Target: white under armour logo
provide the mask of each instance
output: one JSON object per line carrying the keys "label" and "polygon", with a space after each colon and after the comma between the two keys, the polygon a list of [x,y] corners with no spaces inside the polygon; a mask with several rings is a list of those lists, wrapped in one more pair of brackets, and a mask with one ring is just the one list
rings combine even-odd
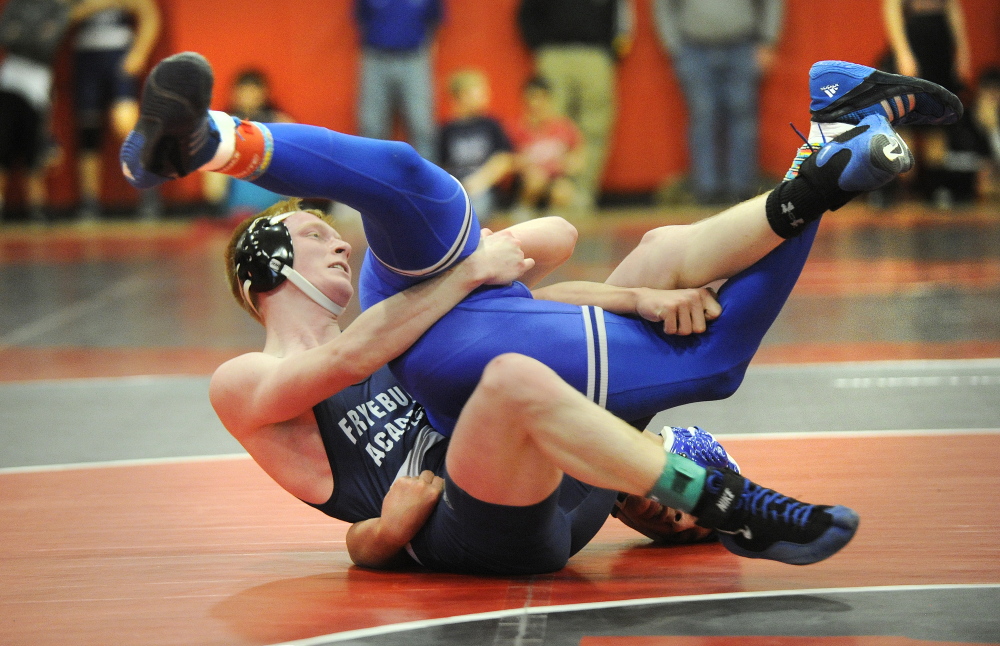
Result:
{"label": "white under armour logo", "polygon": [[789,203],[781,204],[782,214],[788,214],[792,212],[795,207],[792,202],[787,202]]}
{"label": "white under armour logo", "polygon": [[826,86],[821,87],[820,90],[825,93],[829,97],[833,97],[837,92],[839,88],[839,84],[831,84]]}

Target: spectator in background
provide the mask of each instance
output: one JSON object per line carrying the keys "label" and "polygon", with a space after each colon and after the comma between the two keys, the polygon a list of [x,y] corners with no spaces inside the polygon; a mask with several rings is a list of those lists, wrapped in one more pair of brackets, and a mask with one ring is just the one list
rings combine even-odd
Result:
{"label": "spectator in background", "polygon": [[[214,207],[215,211],[235,220],[239,220],[267,208],[285,197],[248,182],[217,173],[203,173],[203,188],[206,199]],[[256,68],[248,68],[238,72],[231,88],[226,112],[243,120],[261,122],[293,122],[292,118],[278,108],[271,96],[270,84],[265,74]]]}
{"label": "spectator in background", "polygon": [[525,85],[523,95],[526,115],[512,132],[516,153],[515,166],[518,176],[518,201],[514,213],[514,221],[523,221],[535,216],[538,208],[566,209],[576,204],[577,190],[575,179],[585,167],[587,151],[582,134],[573,121],[557,110],[552,88],[547,79],[537,76],[530,79]]}
{"label": "spectator in background", "polygon": [[361,136],[382,139],[391,138],[395,113],[398,108],[403,118],[409,141],[421,156],[435,162],[434,88],[432,79],[431,52],[435,33],[443,18],[442,0],[355,0],[354,10],[362,41],[360,92],[359,99],[359,127]]}
{"label": "spectator in background", "polygon": [[[9,172],[16,167],[24,169],[26,177],[25,195],[30,219],[36,222],[47,222],[47,188],[45,184],[45,171],[58,159],[59,151],[50,127],[53,80],[53,61],[69,28],[109,8],[120,9],[135,15],[140,31],[148,28],[146,20],[154,20],[144,10],[145,0],[81,0],[72,3],[61,0],[7,0],[0,15],[0,41],[7,53],[0,67],[0,213],[2,213]],[[133,44],[124,63],[130,69],[141,67],[149,53],[150,42],[138,39]]]}
{"label": "spectator in background", "polygon": [[[887,67],[900,74],[920,77],[939,84],[960,96],[973,80],[969,42],[960,0],[883,0],[883,11],[890,51],[890,60]],[[926,198],[942,208],[952,207],[958,194],[965,192],[963,176],[969,176],[970,169],[964,167],[962,160],[969,156],[952,154],[959,152],[973,127],[967,114],[954,126],[925,126],[900,133],[906,138],[917,158],[916,182]],[[892,187],[885,187],[879,194],[883,203],[888,203]]]}
{"label": "spectator in background", "polygon": [[41,224],[47,221],[47,202],[46,171],[57,152],[51,133],[50,119],[52,72],[49,65],[9,52],[0,65],[0,220],[3,216],[10,172],[19,168],[23,170],[25,200],[30,221]]}
{"label": "spectator in background", "polygon": [[990,66],[980,74],[977,94],[972,109],[974,122],[984,142],[983,152],[992,162],[995,169],[1000,169],[1000,66]]}
{"label": "spectator in background", "polygon": [[451,76],[448,87],[452,102],[454,118],[442,126],[439,139],[439,164],[451,174],[460,180],[466,189],[481,222],[488,221],[495,207],[497,198],[497,185],[512,169],[514,157],[511,143],[500,122],[487,114],[490,98],[490,89],[486,76],[478,70],[463,70]]}
{"label": "spectator in background", "polygon": [[995,198],[998,193],[1000,173],[1000,67],[990,65],[979,74],[975,92],[967,103],[967,112],[955,127],[947,129],[948,152],[943,166],[951,173],[948,179],[950,203],[941,206],[954,206],[971,205],[984,196]]}
{"label": "spectator in background", "polygon": [[684,92],[689,114],[688,141],[691,164],[691,188],[696,200],[703,204],[735,203],[757,195],[759,180],[758,145],[758,103],[761,78],[773,66],[784,10],[783,0],[654,0],[655,25],[662,45],[673,62],[675,71]]}
{"label": "spectator in background", "polygon": [[[80,196],[79,221],[94,221],[100,218],[101,158],[102,139],[107,121],[118,139],[123,139],[134,126],[138,118],[138,78],[144,69],[160,31],[160,11],[154,0],[116,0],[103,3],[109,6],[90,16],[79,25],[74,44],[74,93],[78,148],[77,156]],[[139,210],[146,219],[156,217],[160,209],[158,194],[152,191],[143,191]]]}
{"label": "spectator in background", "polygon": [[579,176],[579,195],[583,206],[589,207],[597,202],[608,152],[616,109],[615,62],[630,51],[633,38],[634,16],[633,0],[521,0],[517,18],[523,40],[534,53],[537,72],[551,83],[556,110],[572,118],[582,132],[586,146],[586,164]]}

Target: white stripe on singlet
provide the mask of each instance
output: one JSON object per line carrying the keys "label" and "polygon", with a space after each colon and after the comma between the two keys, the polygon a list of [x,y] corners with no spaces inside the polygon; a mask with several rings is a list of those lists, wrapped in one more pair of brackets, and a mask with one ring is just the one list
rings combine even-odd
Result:
{"label": "white stripe on singlet", "polygon": [[429,449],[446,438],[428,425],[424,425],[418,432],[417,439],[393,480],[406,476],[415,477],[421,473],[424,457]]}
{"label": "white stripe on singlet", "polygon": [[470,198],[462,185],[453,177],[464,195],[466,208],[464,219],[455,241],[447,253],[436,263],[426,268],[415,270],[405,270],[394,267],[377,256],[373,250],[369,249],[379,262],[394,273],[410,277],[429,276],[448,268],[456,262],[469,239],[472,230],[473,212]]}
{"label": "white stripe on singlet", "polygon": [[[404,476],[416,477],[421,473],[424,457],[429,449],[446,438],[426,424],[419,431],[417,439],[395,477],[394,482]],[[415,562],[423,566],[408,542],[405,547],[406,551]]]}
{"label": "white stripe on singlet", "polygon": [[607,366],[608,362],[608,352],[603,308],[584,305],[581,309],[585,328],[587,348],[587,390],[586,395],[589,399],[602,407],[606,407],[608,384]]}

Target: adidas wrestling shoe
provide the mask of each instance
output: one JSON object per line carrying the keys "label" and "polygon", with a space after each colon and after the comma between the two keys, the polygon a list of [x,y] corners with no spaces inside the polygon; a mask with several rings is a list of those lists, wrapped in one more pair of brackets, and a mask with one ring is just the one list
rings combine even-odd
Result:
{"label": "adidas wrestling shoe", "polygon": [[717,441],[712,434],[696,426],[687,428],[665,426],[660,433],[664,440],[664,447],[666,451],[686,457],[703,467],[729,468],[739,473],[739,466],[728,454],[724,447]]}
{"label": "adidas wrestling shoe", "polygon": [[168,57],[156,65],[149,76],[142,91],[139,122],[123,143],[120,155],[123,172],[131,184],[137,188],[148,188],[188,174],[210,161],[220,142],[219,131],[208,112],[212,96],[213,76],[211,66],[205,58],[193,52],[185,52]]}
{"label": "adidas wrestling shoe", "polygon": [[812,120],[818,122],[860,123],[865,117],[875,114],[883,116],[895,126],[912,125],[944,125],[954,123],[963,114],[963,106],[958,97],[940,85],[923,79],[883,72],[870,67],[843,61],[819,61],[809,70]]}
{"label": "adidas wrestling shoe", "polygon": [[714,529],[727,549],[739,556],[773,560],[796,565],[803,565],[821,561],[835,554],[851,540],[857,530],[859,519],[855,511],[843,506],[820,506],[803,503],[751,482],[733,471],[709,468],[704,491],[693,513],[701,526]]}

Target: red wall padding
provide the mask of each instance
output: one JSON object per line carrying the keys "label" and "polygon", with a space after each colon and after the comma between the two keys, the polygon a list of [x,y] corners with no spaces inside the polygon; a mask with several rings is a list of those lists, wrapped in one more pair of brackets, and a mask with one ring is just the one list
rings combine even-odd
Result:
{"label": "red wall padding", "polygon": [[[348,132],[354,132],[358,40],[351,17],[351,0],[234,0],[161,0],[166,26],[157,51],[157,57],[184,50],[196,50],[207,56],[215,66],[217,85],[215,107],[223,107],[228,86],[237,70],[250,64],[269,72],[278,103],[298,120]],[[761,162],[767,171],[780,175],[793,155],[799,141],[787,124],[792,120],[802,129],[808,125],[806,74],[812,61],[835,57],[871,65],[886,47],[879,0],[789,0],[780,51],[781,62],[766,80],[761,103]],[[657,43],[652,23],[651,0],[636,0],[638,12],[637,37],[632,53],[621,63],[618,87],[619,114],[605,181],[606,189],[623,192],[652,190],[669,177],[683,173],[686,166],[685,107],[670,64]],[[451,72],[467,66],[482,68],[493,82],[493,112],[505,122],[518,118],[520,85],[531,72],[531,58],[519,41],[514,20],[518,0],[446,0],[448,16],[439,38],[436,58],[438,111],[442,119],[448,115],[444,81]],[[975,68],[1000,61],[1000,0],[962,0],[968,20]],[[60,58],[56,129],[71,161],[73,149],[66,55]],[[73,165],[66,160],[51,177],[52,200],[57,204],[72,204],[76,195]],[[110,145],[105,202],[118,204],[135,202],[135,194],[117,174]],[[172,184],[164,194],[171,201],[199,200],[201,186],[195,178]]]}

